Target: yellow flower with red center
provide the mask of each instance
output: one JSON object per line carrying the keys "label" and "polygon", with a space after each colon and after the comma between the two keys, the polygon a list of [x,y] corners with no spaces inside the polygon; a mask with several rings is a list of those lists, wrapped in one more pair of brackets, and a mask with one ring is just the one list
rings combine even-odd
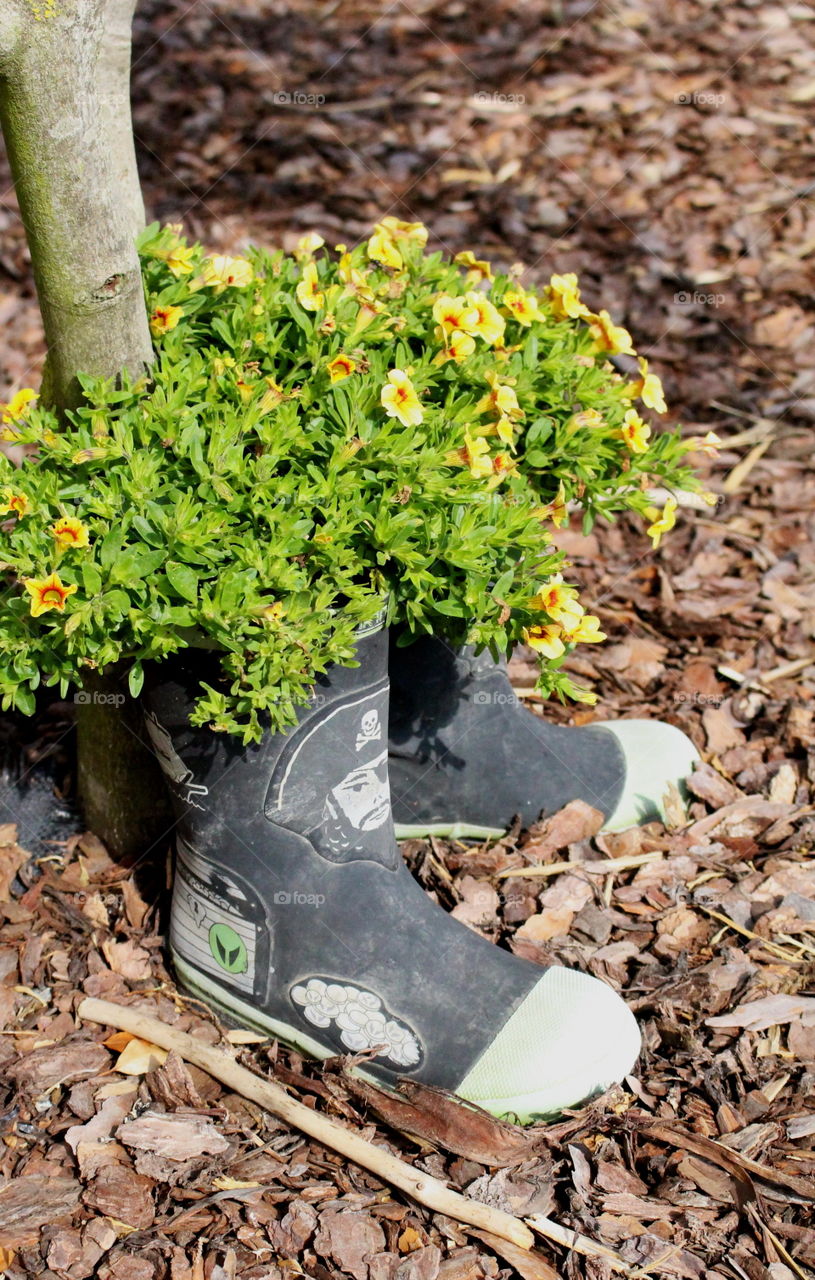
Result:
{"label": "yellow flower with red center", "polygon": [[522,629],[522,637],[524,642],[537,652],[552,660],[561,657],[565,652],[565,646],[562,639],[563,633],[561,627],[555,623],[545,625],[535,625]]}
{"label": "yellow flower with red center", "polygon": [[514,419],[521,420],[525,415],[519,405],[515,391],[509,384],[499,382],[500,375],[493,370],[485,372],[485,378],[490,387],[490,391],[480,400],[476,407],[476,412],[481,413],[492,412],[501,417],[505,416]]}
{"label": "yellow flower with red center", "polygon": [[568,522],[568,510],[563,483],[560,481],[556,495],[552,502],[540,508],[538,512],[541,518],[550,518],[555,527],[562,527]]}
{"label": "yellow flower with red center", "polygon": [[491,301],[482,292],[472,291],[465,294],[465,301],[469,303],[477,318],[468,331],[474,335],[482,338],[490,345],[502,341],[505,329],[505,321]]}
{"label": "yellow flower with red center", "polygon": [[635,355],[631,335],[624,327],[615,325],[606,309],[596,314],[589,313],[589,331],[597,349],[610,355],[619,354]]}
{"label": "yellow flower with red center", "polygon": [[496,488],[510,472],[517,470],[517,464],[513,458],[508,454],[503,452],[498,452],[492,459],[492,476],[487,486],[488,489]]}
{"label": "yellow flower with red center", "polygon": [[468,279],[492,281],[494,278],[491,265],[487,260],[478,260],[470,250],[459,252],[454,258],[455,263],[465,267]]}
{"label": "yellow flower with red center", "polygon": [[42,579],[23,579],[23,584],[31,597],[30,615],[35,618],[48,611],[53,610],[64,611],[66,600],[77,591],[77,586],[63,584],[57,573],[53,572],[50,576]]}
{"label": "yellow flower with red center", "polygon": [[685,442],[686,451],[701,452],[711,457],[716,457],[722,443],[720,437],[714,431],[708,431],[704,437],[697,436],[688,438]]}
{"label": "yellow flower with red center", "polygon": [[277,622],[281,621],[286,612],[285,607],[282,602],[277,601],[270,605],[265,607],[262,611],[261,616],[268,621],[273,622]]}
{"label": "yellow flower with red center", "polygon": [[88,530],[79,519],[72,517],[62,517],[51,526],[51,532],[60,549],[85,547],[89,545]]}
{"label": "yellow flower with red center", "polygon": [[507,290],[503,298],[503,303],[511,317],[523,326],[528,327],[532,322],[545,320],[545,316],[540,309],[536,296],[523,290]]}
{"label": "yellow flower with red center", "polygon": [[434,302],[432,312],[434,320],[447,334],[457,330],[470,334],[474,332],[479,320],[479,313],[468,299],[471,295],[466,298],[443,294],[438,296]]}
{"label": "yellow flower with red center", "polygon": [[0,404],[0,419],[4,424],[17,422],[25,418],[29,407],[37,398],[38,393],[30,388],[25,388],[16,392],[8,403]]}
{"label": "yellow flower with red center", "polygon": [[200,282],[205,285],[213,287],[217,294],[229,287],[244,288],[254,281],[254,271],[250,262],[241,256],[216,255],[205,261]]}
{"label": "yellow flower with red center", "polygon": [[651,428],[640,416],[636,410],[631,409],[626,411],[620,433],[623,439],[632,453],[639,454],[646,452],[649,446],[649,439],[651,432]]}
{"label": "yellow flower with red center", "polygon": [[152,333],[157,336],[168,333],[176,328],[184,313],[182,307],[173,305],[157,306],[150,317],[149,324]]}
{"label": "yellow flower with red center", "polygon": [[326,365],[330,380],[332,384],[342,380],[353,374],[357,368],[357,363],[350,357],[344,354],[339,354]]}
{"label": "yellow flower with red center", "polygon": [[493,473],[493,463],[487,442],[482,438],[472,436],[469,431],[465,429],[463,446],[448,453],[446,460],[449,464],[466,466],[473,477],[481,479],[492,477]]}
{"label": "yellow flower with red center", "polygon": [[252,399],[255,393],[257,383],[247,381],[242,378],[237,378],[235,384],[242,402],[246,403]]}
{"label": "yellow flower with red center", "polygon": [[393,238],[385,230],[377,229],[371,236],[367,242],[366,248],[369,259],[395,270],[401,269],[403,265],[402,256]]}
{"label": "yellow flower with red center", "polygon": [[458,363],[462,363],[471,356],[475,350],[475,340],[471,335],[459,330],[448,332],[441,326],[436,327],[436,336],[443,345],[442,349],[434,359],[434,364],[442,364],[451,359]]}
{"label": "yellow flower with red center", "polygon": [[3,493],[0,502],[0,511],[5,512],[13,512],[20,518],[27,514],[30,509],[31,504],[27,495],[23,493],[16,493],[11,490],[7,489]]}
{"label": "yellow flower with red center", "polygon": [[564,622],[564,634],[569,644],[586,643],[599,643],[606,639],[606,634],[601,629],[601,623],[596,615],[585,614],[573,624]]}
{"label": "yellow flower with red center", "polygon": [[549,284],[545,290],[545,294],[552,308],[555,318],[559,320],[576,319],[590,314],[589,309],[580,299],[578,276],[574,273],[552,274]]}
{"label": "yellow flower with red center", "polygon": [[662,511],[654,522],[647,527],[647,534],[651,537],[653,548],[658,548],[663,534],[675,528],[677,503],[674,498],[668,497]]}
{"label": "yellow flower with red center", "polygon": [[380,402],[388,417],[395,417],[405,426],[417,426],[423,421],[423,410],[410,378],[404,370],[394,369],[387,374],[388,381],[381,390]]}
{"label": "yellow flower with red center", "polygon": [[585,612],[577,599],[578,593],[576,588],[564,584],[562,574],[555,574],[550,580],[529,602],[530,609],[539,610],[548,614],[554,622],[562,624],[566,630],[577,623]]}
{"label": "yellow flower with red center", "polygon": [[308,261],[303,268],[302,275],[296,287],[296,296],[302,307],[308,311],[318,311],[325,305],[325,296],[319,287],[319,279],[317,267],[313,261]]}
{"label": "yellow flower with red center", "polygon": [[306,259],[312,257],[325,243],[324,238],[316,232],[312,231],[303,235],[297,242],[294,253],[295,258],[300,259]]}
{"label": "yellow flower with red center", "polygon": [[570,429],[587,428],[591,429],[600,428],[606,425],[603,415],[597,410],[593,408],[589,408],[573,415],[569,420],[567,425]]}

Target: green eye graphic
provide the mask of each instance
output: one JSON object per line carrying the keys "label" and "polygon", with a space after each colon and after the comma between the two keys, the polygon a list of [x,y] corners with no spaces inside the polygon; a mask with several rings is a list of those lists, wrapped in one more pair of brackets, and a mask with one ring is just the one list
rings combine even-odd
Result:
{"label": "green eye graphic", "polygon": [[217,923],[212,926],[209,932],[209,944],[212,955],[218,964],[229,973],[241,973],[247,971],[248,963],[246,947],[242,939],[232,927],[223,923]]}

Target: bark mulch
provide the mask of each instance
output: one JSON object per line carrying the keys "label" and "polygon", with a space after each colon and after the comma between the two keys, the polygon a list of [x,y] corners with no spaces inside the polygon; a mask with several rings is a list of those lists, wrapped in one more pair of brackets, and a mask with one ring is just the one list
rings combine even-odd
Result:
{"label": "bark mulch", "polygon": [[[384,1101],[360,1096],[337,1061],[319,1068],[265,1039],[224,1029],[203,1006],[177,991],[164,954],[166,867],[121,868],[88,833],[45,847],[14,812],[0,832],[0,1273],[52,1280],[272,1280],[299,1275],[381,1280],[639,1276],[772,1280],[815,1276],[815,858],[815,471],[812,462],[815,217],[812,201],[813,8],[807,4],[693,3],[364,4],[198,3],[146,0],[137,19],[134,114],[149,208],[225,249],[251,238],[289,245],[306,228],[352,243],[385,211],[425,218],[439,243],[530,265],[530,279],[578,269],[589,300],[629,325],[690,433],[714,428],[727,442],[717,462],[700,457],[720,505],[684,515],[656,554],[631,522],[560,534],[609,640],[572,661],[603,695],[596,709],[546,708],[562,723],[620,715],[661,716],[689,732],[704,755],[688,817],[601,837],[594,811],[574,804],[535,828],[483,847],[412,841],[404,849],[424,887],[468,926],[535,962],[577,965],[622,990],[641,1021],[646,1046],[635,1075],[582,1110],[529,1130],[515,1149],[485,1120],[476,1137],[451,1120],[445,1098],[420,1097],[408,1137]],[[85,995],[127,1002],[233,1051],[306,1101],[471,1196],[521,1216],[543,1212],[614,1252],[590,1257],[545,1242],[529,1257],[426,1211],[175,1058],[75,1018]],[[32,381],[43,345],[13,193],[0,198],[0,380],[11,388]],[[50,752],[69,743],[70,707],[52,707],[37,728]],[[516,689],[527,698],[532,670],[521,653],[512,664]],[[615,870],[597,874],[598,858],[616,858]]]}

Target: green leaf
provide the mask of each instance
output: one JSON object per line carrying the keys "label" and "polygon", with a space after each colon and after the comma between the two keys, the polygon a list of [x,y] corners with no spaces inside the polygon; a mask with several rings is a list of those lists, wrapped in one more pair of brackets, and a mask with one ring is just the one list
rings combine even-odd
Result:
{"label": "green leaf", "polygon": [[128,685],[131,697],[138,698],[142,690],[144,679],[144,671],[141,663],[134,663],[128,674]]}
{"label": "green leaf", "polygon": [[198,578],[190,567],[175,561],[168,561],[165,566],[165,572],[174,590],[183,598],[193,603],[197,603],[198,589]]}

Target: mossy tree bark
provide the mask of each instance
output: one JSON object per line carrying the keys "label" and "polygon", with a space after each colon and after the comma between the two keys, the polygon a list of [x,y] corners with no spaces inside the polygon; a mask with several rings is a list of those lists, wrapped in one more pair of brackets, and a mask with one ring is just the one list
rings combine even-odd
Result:
{"label": "mossy tree bark", "polygon": [[[111,377],[126,369],[136,377],[152,362],[152,349],[134,240],[145,219],[134,154],[129,95],[131,28],[135,0],[2,0],[0,7],[0,117],[30,250],[48,351],[41,397],[62,412],[82,399],[77,373]],[[78,702],[80,788],[87,823],[117,857],[137,857],[168,828],[168,812],[158,767],[139,737],[138,707],[121,699],[118,678],[94,676]]]}

